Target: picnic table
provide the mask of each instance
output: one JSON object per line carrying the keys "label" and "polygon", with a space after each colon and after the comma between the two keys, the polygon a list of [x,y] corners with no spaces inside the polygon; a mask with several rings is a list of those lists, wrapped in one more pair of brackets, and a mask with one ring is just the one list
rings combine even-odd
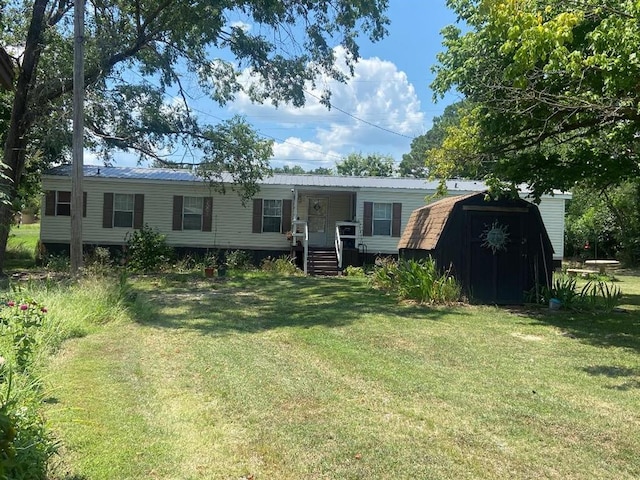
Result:
{"label": "picnic table", "polygon": [[620,265],[620,262],[616,260],[597,259],[593,260],[586,260],[584,263],[589,266],[593,266],[598,268],[601,274],[606,274],[607,268],[612,267],[616,267]]}

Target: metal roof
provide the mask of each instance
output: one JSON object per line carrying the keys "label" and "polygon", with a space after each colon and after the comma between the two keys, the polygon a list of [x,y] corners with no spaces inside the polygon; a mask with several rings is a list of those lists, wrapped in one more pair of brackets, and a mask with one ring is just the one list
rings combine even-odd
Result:
{"label": "metal roof", "polygon": [[[428,181],[424,179],[389,177],[366,177],[344,176],[318,175],[305,174],[301,175],[275,174],[259,181],[258,184],[269,185],[277,185],[301,187],[368,188],[380,188],[422,190],[435,190],[438,185],[437,181]],[[188,170],[164,168],[116,167],[110,167],[91,165],[85,165],[84,170],[84,178],[116,178],[120,179],[194,182],[203,181],[203,178]],[[447,182],[447,189],[457,191],[478,191],[486,188],[484,183],[476,181],[451,180]],[[62,165],[48,170],[44,174],[55,176],[71,176],[72,165]],[[222,174],[222,182],[231,183],[233,178],[228,174]]]}
{"label": "metal roof", "polygon": [[[438,182],[424,179],[392,177],[362,177],[302,174],[304,175],[275,174],[257,182],[262,185],[279,185],[300,188],[375,188],[435,191],[438,186]],[[160,181],[200,182],[205,180],[191,171],[183,169],[126,167],[110,167],[91,165],[85,165],[84,170],[84,178],[105,178]],[[447,180],[446,185],[450,194],[484,191],[488,188],[483,182],[467,180]],[[62,165],[46,171],[45,175],[60,176],[71,176],[72,165]],[[232,177],[226,173],[221,176],[224,183],[233,183]],[[522,188],[522,193],[528,193],[528,189]],[[555,193],[560,196],[567,195],[562,192]]]}

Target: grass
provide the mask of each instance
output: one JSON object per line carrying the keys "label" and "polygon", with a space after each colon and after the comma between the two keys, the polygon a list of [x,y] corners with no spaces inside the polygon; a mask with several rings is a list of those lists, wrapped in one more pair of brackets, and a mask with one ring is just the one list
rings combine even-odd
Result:
{"label": "grass", "polygon": [[39,223],[33,224],[24,224],[19,227],[14,225],[10,231],[7,246],[5,262],[5,268],[8,270],[32,268],[35,264],[35,253],[37,244],[39,239],[40,227]]}
{"label": "grass", "polygon": [[639,478],[640,346],[640,277],[619,276],[619,284],[625,293],[625,312],[600,315],[484,307],[429,308],[397,303],[370,289],[362,278],[327,279],[249,274],[234,275],[224,281],[208,281],[192,276],[139,277],[135,282],[137,319],[107,323],[82,338],[70,339],[49,363],[45,377],[51,393],[46,417],[64,445],[51,479],[274,479],[427,478],[432,479]]}

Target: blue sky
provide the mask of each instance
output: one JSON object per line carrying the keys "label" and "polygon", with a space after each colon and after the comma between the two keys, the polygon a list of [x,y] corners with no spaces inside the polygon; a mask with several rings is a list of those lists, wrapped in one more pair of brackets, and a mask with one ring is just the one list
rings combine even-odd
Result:
{"label": "blue sky", "polygon": [[[455,17],[445,4],[445,0],[390,0],[388,36],[380,42],[372,43],[365,38],[360,40],[361,58],[356,67],[354,78],[343,84],[332,82],[328,84],[332,92],[332,103],[336,108],[329,111],[312,96],[308,97],[307,105],[301,109],[285,106],[255,105],[242,95],[222,109],[206,104],[198,104],[197,109],[206,121],[215,122],[220,118],[228,118],[235,114],[243,115],[263,137],[274,140],[274,155],[271,161],[272,167],[300,165],[307,171],[318,167],[334,167],[336,162],[350,153],[378,153],[391,156],[399,163],[403,154],[409,152],[411,140],[431,128],[433,117],[441,114],[447,105],[457,100],[456,95],[450,95],[434,104],[429,86],[434,77],[430,69],[436,62],[436,54],[442,50],[440,30],[455,21]],[[136,163],[122,159],[118,164],[123,165]]]}

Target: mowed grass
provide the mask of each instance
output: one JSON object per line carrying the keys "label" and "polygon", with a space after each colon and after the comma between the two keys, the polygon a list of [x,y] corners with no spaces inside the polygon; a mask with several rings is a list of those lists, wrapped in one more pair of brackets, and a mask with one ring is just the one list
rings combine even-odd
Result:
{"label": "mowed grass", "polygon": [[17,225],[13,225],[9,234],[5,256],[5,268],[9,270],[15,269],[32,268],[35,264],[35,254],[40,232],[40,223],[24,224],[18,227]]}
{"label": "mowed grass", "polygon": [[192,277],[138,278],[136,282],[138,321],[104,325],[99,331],[67,342],[50,362],[45,377],[51,395],[46,414],[63,445],[51,478],[58,479],[434,479],[612,479],[640,478],[640,317],[634,309],[640,302],[640,277],[620,277],[619,286],[627,292],[625,313],[597,315],[466,306],[443,308],[402,305],[370,289],[364,280],[349,278],[290,278],[253,274],[212,282]]}

